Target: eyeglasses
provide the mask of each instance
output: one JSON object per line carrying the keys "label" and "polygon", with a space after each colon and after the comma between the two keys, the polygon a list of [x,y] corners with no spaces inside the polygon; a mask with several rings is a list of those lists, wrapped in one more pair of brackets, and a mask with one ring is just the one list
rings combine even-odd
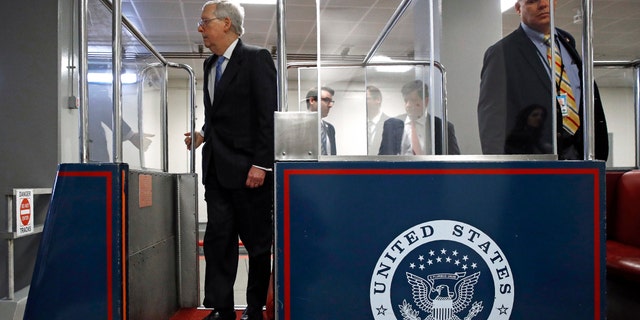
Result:
{"label": "eyeglasses", "polygon": [[214,18],[206,19],[200,19],[197,23],[197,27],[202,27],[206,26],[209,21],[217,20],[221,20],[221,18],[215,17]]}
{"label": "eyeglasses", "polygon": [[335,100],[332,100],[332,98],[324,97],[326,98],[321,98],[322,101],[328,104],[335,103]]}

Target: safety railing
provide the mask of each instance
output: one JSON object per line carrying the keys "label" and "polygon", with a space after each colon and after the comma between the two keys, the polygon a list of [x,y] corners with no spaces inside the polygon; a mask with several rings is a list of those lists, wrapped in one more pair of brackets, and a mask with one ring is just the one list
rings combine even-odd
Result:
{"label": "safety railing", "polygon": [[34,208],[36,195],[51,195],[52,188],[34,188],[32,189],[14,189],[12,194],[6,195],[7,203],[6,217],[7,225],[7,230],[0,232],[0,237],[6,241],[7,255],[6,268],[7,266],[7,300],[13,300],[15,296],[15,267],[14,244],[16,239],[41,233],[43,230],[43,224],[35,224],[35,212]]}
{"label": "safety railing", "polygon": [[[195,132],[196,110],[196,83],[195,74],[191,67],[185,64],[174,63],[167,60],[144,36],[126,17],[121,14],[120,1],[99,0],[112,14],[112,60],[113,88],[113,114],[112,161],[117,162],[123,162],[122,147],[123,141],[122,128],[122,117],[121,84],[120,75],[122,71],[121,65],[123,56],[121,51],[122,26],[143,46],[158,63],[151,63],[140,70],[139,76],[144,76],[147,71],[158,66],[185,70],[188,74],[189,79],[190,103],[189,109],[190,115],[190,131]],[[88,149],[89,142],[88,129],[88,112],[86,102],[88,98],[88,82],[86,76],[88,72],[88,40],[86,26],[86,16],[88,15],[87,0],[83,0],[79,2],[80,17],[80,43],[82,43],[80,54],[81,66],[79,73],[81,103],[80,107],[81,127],[81,135],[80,158],[83,163],[89,162]],[[168,156],[168,119],[167,84],[168,74],[163,72],[165,80],[161,89],[161,96],[162,110],[160,110],[160,126],[162,143],[161,158],[161,169],[164,173],[169,171]],[[189,173],[195,173],[195,148],[190,149]],[[139,148],[141,168],[145,168],[144,152],[143,148]],[[139,127],[142,128],[142,106],[138,105],[138,112]],[[140,134],[139,146],[144,145],[144,135]]]}

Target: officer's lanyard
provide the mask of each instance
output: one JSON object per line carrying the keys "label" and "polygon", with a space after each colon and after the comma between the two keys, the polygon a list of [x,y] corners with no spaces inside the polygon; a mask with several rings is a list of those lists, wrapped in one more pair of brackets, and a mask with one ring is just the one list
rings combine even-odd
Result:
{"label": "officer's lanyard", "polygon": [[[558,79],[556,82],[556,92],[560,91],[562,75],[563,77],[565,70],[564,59],[562,59],[561,44],[557,41],[557,37],[555,41],[555,42],[558,47],[558,52],[561,59],[560,58],[561,66],[560,64],[561,71]],[[544,57],[540,51],[536,50],[536,51],[542,60],[545,61],[550,74],[554,74],[555,76],[555,68],[551,68],[551,61],[547,58],[549,57]],[[545,42],[545,46],[550,49],[551,49],[549,44],[548,46]]]}

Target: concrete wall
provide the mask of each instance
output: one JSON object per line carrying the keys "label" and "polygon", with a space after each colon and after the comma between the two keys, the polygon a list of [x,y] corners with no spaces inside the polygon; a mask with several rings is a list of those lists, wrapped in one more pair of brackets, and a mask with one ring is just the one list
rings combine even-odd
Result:
{"label": "concrete wall", "polygon": [[442,0],[443,22],[442,30],[443,34],[441,60],[447,71],[448,112],[449,120],[454,124],[457,138],[462,153],[476,155],[481,153],[478,130],[477,117],[477,108],[481,69],[485,50],[501,38],[502,19],[499,0],[486,1]]}
{"label": "concrete wall", "polygon": [[[0,13],[0,31],[3,42],[3,48],[0,52],[0,108],[2,112],[2,122],[0,126],[0,162],[3,168],[0,172],[0,191],[3,195],[0,199],[0,231],[7,231],[6,194],[12,194],[12,188],[48,188],[52,187],[59,158],[59,90],[61,67],[59,57],[59,41],[64,37],[61,32],[58,18],[63,18],[67,13],[59,8],[59,1],[51,1],[23,0],[25,1],[4,1]],[[15,256],[20,258],[16,261],[16,289],[21,289],[30,282],[32,268],[40,236],[30,236],[18,239],[15,243]],[[5,241],[0,242],[0,290],[0,297],[6,296],[7,256]],[[40,216],[47,206],[46,200],[44,206],[36,207],[36,214]],[[60,1],[61,6],[66,1]]]}

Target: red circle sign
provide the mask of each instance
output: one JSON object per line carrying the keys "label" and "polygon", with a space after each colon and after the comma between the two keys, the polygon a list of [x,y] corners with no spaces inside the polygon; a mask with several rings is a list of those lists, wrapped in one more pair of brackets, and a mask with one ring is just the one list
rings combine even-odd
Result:
{"label": "red circle sign", "polygon": [[20,205],[20,219],[23,226],[27,226],[29,223],[31,216],[31,205],[28,199],[24,198],[23,198]]}

